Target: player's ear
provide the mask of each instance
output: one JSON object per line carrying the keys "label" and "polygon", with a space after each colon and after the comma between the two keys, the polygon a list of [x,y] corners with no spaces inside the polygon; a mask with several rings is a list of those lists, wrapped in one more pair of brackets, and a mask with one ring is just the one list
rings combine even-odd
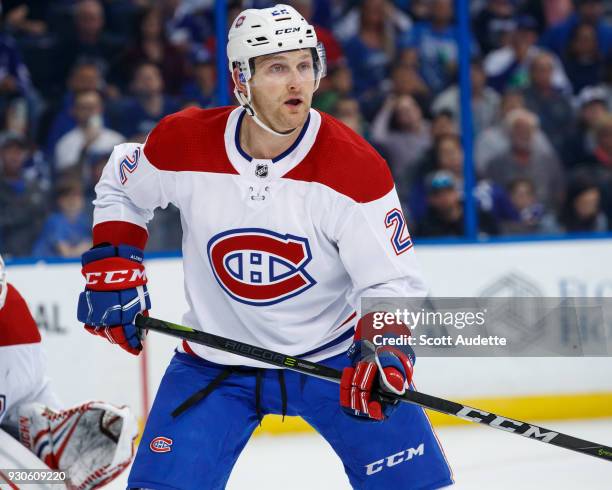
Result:
{"label": "player's ear", "polygon": [[243,82],[241,80],[239,69],[235,66],[232,71],[232,78],[235,85],[239,92],[240,92],[246,96],[247,92],[246,84]]}

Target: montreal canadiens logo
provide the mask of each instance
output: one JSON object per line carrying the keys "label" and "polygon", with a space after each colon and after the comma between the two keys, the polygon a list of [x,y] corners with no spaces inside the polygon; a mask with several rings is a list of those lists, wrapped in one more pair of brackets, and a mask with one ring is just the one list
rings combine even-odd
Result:
{"label": "montreal canadiens logo", "polygon": [[251,305],[260,306],[275,304],[297,295],[312,287],[316,282],[307,272],[306,267],[312,258],[308,239],[288,234],[284,235],[263,229],[255,228],[230,230],[216,235],[209,242],[207,248],[208,256],[215,278],[228,295],[240,302]]}
{"label": "montreal canadiens logo", "polygon": [[160,436],[153,439],[150,444],[150,448],[153,452],[160,453],[170,452],[173,441],[172,439]]}

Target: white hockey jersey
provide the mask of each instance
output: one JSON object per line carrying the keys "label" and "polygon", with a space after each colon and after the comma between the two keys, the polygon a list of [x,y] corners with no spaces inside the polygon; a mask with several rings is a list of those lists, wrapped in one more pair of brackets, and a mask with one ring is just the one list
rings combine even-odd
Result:
{"label": "white hockey jersey", "polygon": [[[240,128],[245,115],[244,109],[229,107],[205,110],[190,108],[162,119],[143,144],[126,143],[116,146],[96,188],[93,242],[125,243],[143,247],[146,241],[146,226],[156,208],[173,203],[181,210],[185,290],[189,309],[181,320],[187,326],[315,361],[346,351],[351,342],[362,296],[422,296],[426,292],[417,267],[414,252],[389,169],[384,161],[366,141],[331,116],[312,110],[294,145],[272,160],[253,159],[240,148]],[[191,343],[183,347],[214,363],[260,366],[258,362]]]}
{"label": "white hockey jersey", "polygon": [[0,310],[0,424],[6,425],[16,433],[18,422],[18,407],[22,404],[36,401],[52,407],[58,407],[58,401],[51,388],[50,383],[45,371],[46,360],[41,345],[41,337],[34,319],[31,314],[25,301],[18,291],[9,283],[5,305]]}

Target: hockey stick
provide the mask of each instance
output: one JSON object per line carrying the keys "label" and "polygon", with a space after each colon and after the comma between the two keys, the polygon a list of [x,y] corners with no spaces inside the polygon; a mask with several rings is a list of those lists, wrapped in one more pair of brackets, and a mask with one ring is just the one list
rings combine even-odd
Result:
{"label": "hockey stick", "polygon": [[[408,391],[402,396],[386,393],[382,396],[389,401],[397,399],[403,402],[413,403],[426,408],[505,431],[606,460],[612,462],[612,447],[587,441],[535,425],[505,417],[458,403],[415,391]],[[340,384],[341,371],[323,365],[276,352],[270,350],[176,324],[138,314],[135,319],[135,325],[141,329],[154,331],[241,356],[282,368]]]}

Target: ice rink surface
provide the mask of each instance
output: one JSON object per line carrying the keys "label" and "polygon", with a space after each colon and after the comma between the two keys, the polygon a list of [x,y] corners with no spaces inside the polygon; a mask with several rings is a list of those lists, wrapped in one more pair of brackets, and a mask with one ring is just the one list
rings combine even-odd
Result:
{"label": "ice rink surface", "polygon": [[[442,428],[437,431],[454,472],[456,484],[450,488],[461,490],[595,490],[612,489],[612,463],[490,428],[472,425],[468,426]],[[351,488],[344,474],[340,461],[326,442],[320,436],[308,434],[287,436],[261,436],[252,439],[238,461],[227,486],[227,490],[347,490]],[[612,446],[612,418],[583,421],[563,421],[535,422],[542,426],[591,441]],[[106,488],[114,490],[124,488],[127,473]]]}

